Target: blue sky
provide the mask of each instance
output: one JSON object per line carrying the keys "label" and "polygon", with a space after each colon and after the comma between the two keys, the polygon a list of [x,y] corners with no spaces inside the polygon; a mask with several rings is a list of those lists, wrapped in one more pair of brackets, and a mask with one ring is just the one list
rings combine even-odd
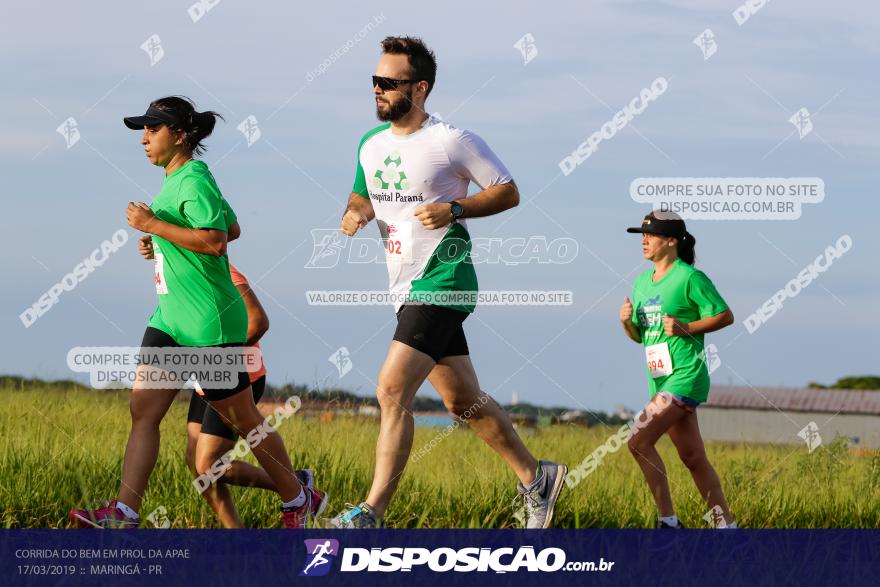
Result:
{"label": "blue sky", "polygon": [[[388,34],[422,35],[439,57],[438,81],[427,106],[454,124],[481,134],[511,170],[524,198],[518,210],[468,223],[473,236],[575,238],[580,246],[571,265],[479,265],[482,289],[571,289],[575,303],[568,307],[483,307],[466,321],[466,331],[482,387],[506,403],[515,390],[523,402],[608,410],[621,403],[636,407],[648,399],[641,349],[626,339],[617,321],[618,307],[644,263],[637,238],[624,232],[648,211],[629,197],[629,182],[638,177],[822,177],[826,186],[825,202],[807,206],[797,221],[694,221],[688,226],[697,239],[698,266],[712,278],[737,315],[737,324],[708,338],[718,346],[723,364],[712,376],[722,384],[795,385],[876,371],[877,292],[876,197],[880,128],[876,115],[880,27],[875,3],[768,3],[739,27],[732,15],[737,2],[584,2],[487,5],[453,2],[436,7],[352,3],[327,11],[314,5],[220,1],[194,23],[183,2],[130,5],[108,2],[52,7],[22,4],[10,7],[0,26],[0,72],[5,80],[0,119],[0,158],[8,216],[2,236],[6,271],[0,318],[5,336],[0,372],[52,378],[72,377],[64,358],[73,346],[137,345],[155,302],[150,265],[138,257],[132,240],[27,330],[18,315],[124,223],[128,200],[149,200],[161,187],[162,172],[143,159],[138,133],[123,128],[121,117],[142,112],[151,98],[182,93],[227,117],[209,140],[206,160],[241,221],[244,236],[230,247],[230,259],[253,280],[273,323],[263,343],[271,383],[291,381],[342,386],[369,395],[393,332],[392,309],[308,307],[304,291],[321,289],[383,289],[387,284],[384,266],[340,264],[333,270],[305,269],[312,251],[310,229],[336,227],[352,183],[358,139],[375,124],[369,79],[379,55],[379,41]],[[557,163],[659,75],[669,80],[669,90],[569,176],[562,176]],[[851,236],[854,248],[751,336],[741,322],[843,233]],[[788,118],[803,106],[813,113],[814,132],[799,140]],[[341,379],[327,358],[341,345],[351,350],[354,369]],[[713,30],[719,51],[707,61],[692,40],[706,28]],[[256,117],[263,137],[249,147],[236,126],[250,114]],[[68,149],[55,127],[74,116],[82,139]],[[527,65],[513,44],[530,32],[539,53]],[[154,66],[139,45],[157,33],[165,54]],[[351,47],[311,82],[306,75],[348,41]]]}

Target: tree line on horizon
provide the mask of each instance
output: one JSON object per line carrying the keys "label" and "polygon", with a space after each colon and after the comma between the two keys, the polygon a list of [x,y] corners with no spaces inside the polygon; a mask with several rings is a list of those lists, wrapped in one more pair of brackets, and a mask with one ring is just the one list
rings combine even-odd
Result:
{"label": "tree line on horizon", "polygon": [[[264,397],[271,399],[285,399],[295,395],[305,402],[316,401],[327,402],[338,405],[340,409],[368,406],[378,407],[378,401],[374,395],[364,396],[342,388],[332,388],[318,389],[304,384],[288,383],[278,386],[267,382]],[[511,415],[540,420],[545,419],[556,420],[565,413],[577,412],[570,420],[590,427],[597,424],[619,425],[625,421],[620,415],[586,410],[575,410],[565,407],[549,407],[520,402],[516,404],[501,405]],[[48,380],[11,375],[0,375],[0,390],[55,390],[68,391],[93,389],[77,381],[68,379],[56,380]],[[813,382],[808,383],[807,387],[813,389],[880,390],[880,376],[846,376],[829,385]],[[414,412],[438,412],[445,413],[446,409],[441,400],[432,397],[416,396],[412,406]]]}

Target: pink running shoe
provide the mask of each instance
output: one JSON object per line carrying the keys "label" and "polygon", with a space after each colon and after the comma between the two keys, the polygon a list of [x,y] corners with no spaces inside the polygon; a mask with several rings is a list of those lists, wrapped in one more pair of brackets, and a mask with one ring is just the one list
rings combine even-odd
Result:
{"label": "pink running shoe", "polygon": [[329,500],[326,492],[320,491],[307,486],[302,486],[306,496],[306,503],[298,508],[282,508],[281,523],[284,528],[299,529],[305,529],[309,518],[315,519],[323,512]]}
{"label": "pink running shoe", "polygon": [[116,500],[111,500],[106,506],[91,510],[87,509],[74,509],[69,512],[69,518],[74,527],[81,528],[96,528],[105,529],[114,528],[118,529],[133,528],[138,528],[140,524],[140,518],[131,518],[127,516],[117,507]]}

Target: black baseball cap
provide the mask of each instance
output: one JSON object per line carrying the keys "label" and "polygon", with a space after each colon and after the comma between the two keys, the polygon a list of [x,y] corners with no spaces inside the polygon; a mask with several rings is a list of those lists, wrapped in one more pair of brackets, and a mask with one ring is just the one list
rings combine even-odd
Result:
{"label": "black baseball cap", "polygon": [[152,126],[162,124],[167,124],[173,126],[177,124],[177,119],[172,113],[150,106],[147,110],[144,115],[128,117],[124,117],[124,123],[129,129],[136,130],[140,130],[147,126]]}
{"label": "black baseball cap", "polygon": [[627,228],[627,233],[644,233],[681,239],[687,235],[687,232],[684,220],[676,214],[671,212],[659,212],[653,211],[645,216],[641,227],[633,227]]}

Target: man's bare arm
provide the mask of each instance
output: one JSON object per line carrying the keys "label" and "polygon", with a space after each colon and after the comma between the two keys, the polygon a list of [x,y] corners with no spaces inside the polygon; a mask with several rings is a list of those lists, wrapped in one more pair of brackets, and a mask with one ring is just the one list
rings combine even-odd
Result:
{"label": "man's bare arm", "polygon": [[376,216],[370,199],[364,197],[358,193],[352,192],[340,226],[341,231],[348,236],[353,236],[358,230],[362,228]]}

